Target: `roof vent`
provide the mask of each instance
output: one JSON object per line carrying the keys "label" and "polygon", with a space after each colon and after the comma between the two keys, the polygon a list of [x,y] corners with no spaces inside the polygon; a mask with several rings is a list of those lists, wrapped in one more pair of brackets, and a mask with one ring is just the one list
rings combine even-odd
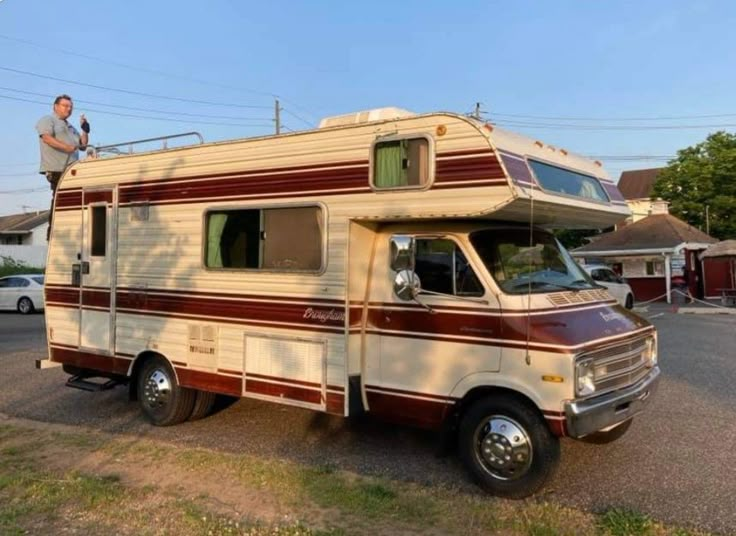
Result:
{"label": "roof vent", "polygon": [[414,116],[415,114],[406,110],[394,107],[385,107],[376,109],[352,113],[343,115],[328,117],[321,120],[319,128],[353,125],[376,121],[397,119]]}

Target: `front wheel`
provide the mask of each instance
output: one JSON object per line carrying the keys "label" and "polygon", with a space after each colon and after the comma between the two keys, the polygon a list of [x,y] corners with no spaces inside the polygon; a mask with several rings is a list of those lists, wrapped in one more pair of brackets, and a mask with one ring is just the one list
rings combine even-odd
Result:
{"label": "front wheel", "polygon": [[628,420],[611,429],[604,432],[602,431],[596,432],[582,438],[581,441],[593,444],[608,444],[622,437],[628,430],[633,422],[633,418]]}
{"label": "front wheel", "polygon": [[514,499],[524,498],[537,492],[553,475],[559,461],[560,453],[559,440],[550,431],[541,414],[532,406],[520,400],[508,397],[488,397],[475,402],[467,411],[461,420],[459,438],[459,451],[461,459],[475,481],[485,490],[494,495]]}
{"label": "front wheel", "polygon": [[24,314],[29,314],[34,311],[34,307],[33,303],[28,297],[23,297],[19,299],[17,305],[17,309],[19,313]]}
{"label": "front wheel", "polygon": [[192,389],[182,387],[178,384],[173,369],[163,357],[154,357],[145,363],[138,377],[138,386],[139,402],[144,413],[153,424],[160,426],[167,426],[180,423],[188,419],[192,413],[194,407],[196,392]]}

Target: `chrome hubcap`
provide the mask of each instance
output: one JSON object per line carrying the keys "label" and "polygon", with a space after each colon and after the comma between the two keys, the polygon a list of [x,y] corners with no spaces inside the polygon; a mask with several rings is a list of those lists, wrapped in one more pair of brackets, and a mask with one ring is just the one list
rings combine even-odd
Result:
{"label": "chrome hubcap", "polygon": [[148,406],[155,409],[163,406],[168,403],[171,393],[171,382],[167,374],[163,371],[159,369],[154,369],[149,375],[145,383],[144,388],[143,398]]}
{"label": "chrome hubcap", "polygon": [[531,465],[533,452],[532,445],[528,435],[521,425],[507,416],[494,415],[482,421],[476,430],[474,440],[476,457],[485,471],[495,478],[502,480],[512,480],[522,477],[529,469]]}
{"label": "chrome hubcap", "polygon": [[29,311],[30,311],[30,304],[28,300],[21,300],[19,307],[20,307],[21,312],[25,313]]}

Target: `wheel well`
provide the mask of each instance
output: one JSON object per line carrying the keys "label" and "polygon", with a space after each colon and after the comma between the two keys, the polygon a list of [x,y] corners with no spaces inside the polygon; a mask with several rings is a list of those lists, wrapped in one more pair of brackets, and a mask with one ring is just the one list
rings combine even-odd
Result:
{"label": "wheel well", "polygon": [[157,352],[151,351],[143,351],[134,360],[129,377],[129,399],[132,401],[136,401],[138,396],[138,375],[147,361],[156,357],[159,357],[167,361],[169,360],[163,355]]}

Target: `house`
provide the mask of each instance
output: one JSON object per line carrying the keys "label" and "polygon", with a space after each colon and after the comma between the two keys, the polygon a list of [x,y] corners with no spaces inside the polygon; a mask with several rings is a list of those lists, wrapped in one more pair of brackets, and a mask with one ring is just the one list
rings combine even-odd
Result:
{"label": "house", "polygon": [[662,214],[667,214],[669,203],[661,199],[653,200],[650,197],[658,175],[662,168],[650,168],[637,170],[625,171],[622,173],[618,183],[618,187],[633,215],[627,219],[625,224],[634,223],[651,215]]}
{"label": "house", "polygon": [[586,263],[601,262],[612,266],[615,271],[626,278],[633,290],[637,301],[646,301],[666,297],[667,301],[671,302],[672,277],[685,275],[692,295],[700,297],[704,296],[703,285],[704,281],[702,263],[698,262],[697,254],[718,240],[671,215],[666,213],[652,215],[620,228],[615,231],[601,235],[593,242],[572,251],[574,257]]}
{"label": "house", "polygon": [[5,216],[0,216],[0,263],[6,258],[35,267],[45,267],[47,248],[47,242],[46,238],[48,226],[49,210],[40,212],[16,214]]}

